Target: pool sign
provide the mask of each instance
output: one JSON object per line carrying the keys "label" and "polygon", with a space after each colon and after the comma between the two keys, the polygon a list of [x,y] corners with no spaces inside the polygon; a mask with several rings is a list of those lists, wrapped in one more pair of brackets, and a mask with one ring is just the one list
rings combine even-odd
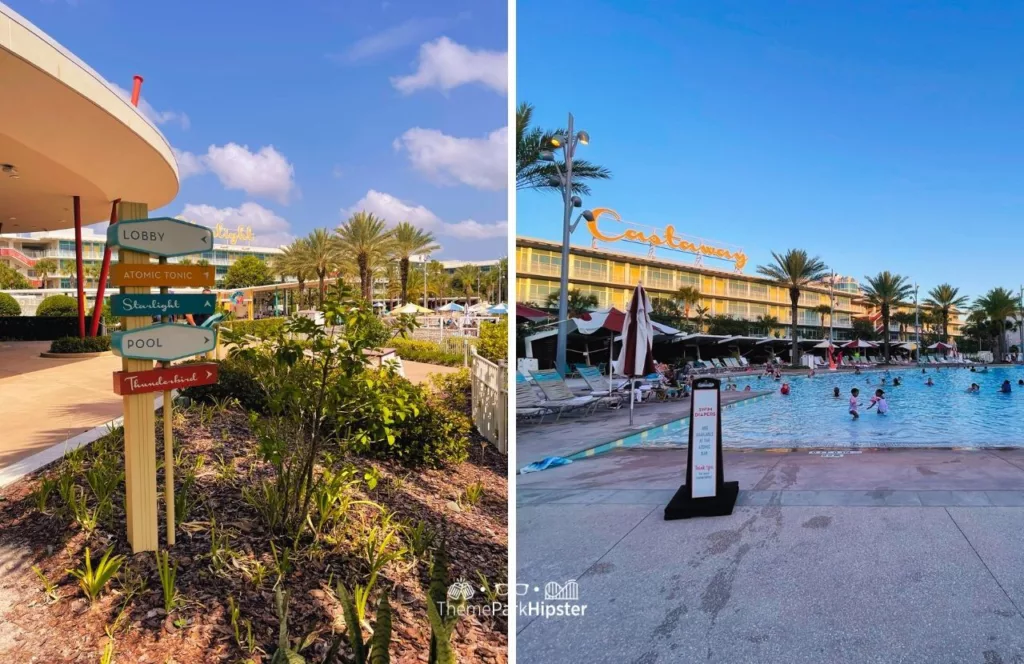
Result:
{"label": "pool sign", "polygon": [[111,309],[114,316],[158,316],[192,314],[214,314],[216,302],[216,295],[210,294],[120,294],[111,296]]}
{"label": "pool sign", "polygon": [[665,520],[682,519],[701,516],[722,516],[731,514],[738,496],[738,482],[725,482],[722,450],[721,405],[720,380],[708,377],[700,377],[694,381],[690,402],[689,439],[687,458],[686,483],[678,489],[665,510]]}
{"label": "pool sign", "polygon": [[173,218],[154,218],[150,219],[126,220],[107,227],[107,240],[108,244],[130,250],[165,257],[179,256],[213,250],[213,230],[207,227]]}
{"label": "pool sign", "polygon": [[131,359],[167,361],[171,361],[212,351],[216,344],[216,332],[208,328],[174,324],[158,324],[133,330],[113,333],[111,339],[112,349],[115,355]]}
{"label": "pool sign", "polygon": [[133,264],[119,263],[111,267],[111,281],[114,286],[121,287],[125,286],[160,287],[212,287],[215,282],[215,268],[211,266],[168,264]]}
{"label": "pool sign", "polygon": [[113,372],[114,393],[121,396],[181,389],[205,385],[215,384],[218,380],[218,365],[214,363],[194,363],[145,371],[133,372]]}

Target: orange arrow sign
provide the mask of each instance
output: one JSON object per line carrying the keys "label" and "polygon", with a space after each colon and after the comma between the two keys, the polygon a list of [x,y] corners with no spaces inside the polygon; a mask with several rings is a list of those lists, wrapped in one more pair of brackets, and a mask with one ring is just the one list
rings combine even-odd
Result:
{"label": "orange arrow sign", "polygon": [[165,264],[122,264],[111,265],[111,282],[115,287],[128,286],[175,287],[204,287],[213,286],[215,282],[215,268],[211,266],[204,266]]}

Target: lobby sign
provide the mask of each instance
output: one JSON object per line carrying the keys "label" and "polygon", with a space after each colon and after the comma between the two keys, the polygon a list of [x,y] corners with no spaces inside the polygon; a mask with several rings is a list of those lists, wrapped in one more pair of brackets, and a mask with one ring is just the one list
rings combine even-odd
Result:
{"label": "lobby sign", "polygon": [[113,315],[120,316],[159,316],[193,314],[211,314],[215,311],[216,301],[216,294],[118,294],[111,297],[111,310]]}
{"label": "lobby sign", "polygon": [[153,360],[168,362],[212,351],[216,344],[216,332],[208,328],[195,327],[175,324],[157,324],[129,331],[114,332],[111,337],[111,345],[113,354],[130,359]]}
{"label": "lobby sign", "polygon": [[153,392],[160,392],[214,384],[218,382],[218,365],[214,363],[197,363],[137,372],[113,372],[113,385],[115,394],[123,396]]}
{"label": "lobby sign", "polygon": [[721,381],[715,378],[701,376],[693,381],[690,402],[689,433],[687,452],[686,483],[679,488],[665,509],[664,520],[671,520],[705,516],[723,516],[731,514],[737,500],[739,489],[738,482],[724,482],[724,460],[722,451],[721,404]]}
{"label": "lobby sign", "polygon": [[719,415],[718,395],[714,390],[704,389],[694,389],[691,419],[691,444],[693,448],[693,460],[691,464],[689,482],[693,485],[693,498],[712,497],[716,494],[717,442]]}
{"label": "lobby sign", "polygon": [[171,264],[132,264],[121,263],[111,266],[111,283],[117,287],[145,286],[152,287],[212,287],[215,282],[215,268],[211,266],[181,265]]}
{"label": "lobby sign", "polygon": [[[663,248],[734,263],[736,270],[742,270],[749,259],[740,248],[727,248],[706,243],[701,239],[677,233],[674,225],[670,224],[660,229],[622,221],[621,217],[616,211],[606,208],[596,208],[592,210],[593,218],[587,222],[587,229],[595,240],[609,243],[624,241],[647,245],[651,250]],[[601,217],[607,217],[627,227],[620,232],[613,232],[599,226]]]}
{"label": "lobby sign", "polygon": [[112,246],[163,257],[173,257],[213,250],[213,231],[207,227],[173,218],[153,218],[149,219],[125,220],[107,228],[107,243]]}

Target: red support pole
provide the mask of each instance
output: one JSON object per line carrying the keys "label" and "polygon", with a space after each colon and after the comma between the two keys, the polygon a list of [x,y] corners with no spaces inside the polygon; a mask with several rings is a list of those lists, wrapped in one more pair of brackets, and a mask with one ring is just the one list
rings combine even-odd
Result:
{"label": "red support pole", "polygon": [[[102,314],[102,308],[104,300],[106,283],[109,275],[109,267],[111,259],[111,249],[109,245],[105,245],[104,253],[94,306],[93,316],[90,327],[90,336],[95,337],[98,333],[98,329]],[[121,199],[117,199],[112,202],[110,218],[110,226],[116,225],[118,218],[118,206]]]}
{"label": "red support pole", "polygon": [[85,338],[85,302],[83,260],[82,229],[81,204],[79,196],[73,196],[74,210],[75,245],[77,282],[78,306],[79,330],[80,337]]}
{"label": "red support pole", "polygon": [[138,105],[141,91],[141,87],[143,82],[143,77],[139,75],[134,75],[133,80],[133,87],[131,99],[131,103],[137,107]]}

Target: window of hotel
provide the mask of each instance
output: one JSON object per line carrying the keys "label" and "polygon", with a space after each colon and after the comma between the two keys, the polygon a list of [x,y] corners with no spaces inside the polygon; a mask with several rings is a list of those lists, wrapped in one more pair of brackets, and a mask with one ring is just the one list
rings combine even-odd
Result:
{"label": "window of hotel", "polygon": [[667,289],[673,289],[673,280],[672,271],[659,268],[647,267],[647,285],[652,288]]}
{"label": "window of hotel", "polygon": [[747,304],[743,302],[738,302],[728,301],[727,314],[735,318],[747,318]]}
{"label": "window of hotel", "polygon": [[841,309],[845,309],[847,310],[851,308],[851,298],[838,297],[836,300],[836,308]]}
{"label": "window of hotel", "polygon": [[764,300],[768,300],[768,287],[766,284],[752,283],[749,286],[749,296],[751,299]]}
{"label": "window of hotel", "polygon": [[543,306],[548,300],[550,293],[559,291],[559,285],[549,282],[531,282],[529,286],[528,301]]}
{"label": "window of hotel", "polygon": [[759,317],[767,315],[768,309],[767,305],[761,304],[749,304],[748,307],[749,315],[752,320],[756,319]]}
{"label": "window of hotel", "polygon": [[528,272],[539,274],[555,276],[560,274],[561,266],[561,256],[556,254],[535,252],[531,255]]}
{"label": "window of hotel", "polygon": [[592,295],[597,298],[598,308],[604,308],[608,307],[608,296],[605,288],[595,288],[583,286],[578,289],[584,295]]}
{"label": "window of hotel", "polygon": [[677,272],[677,280],[679,287],[689,286],[700,289],[701,285],[701,280],[700,275],[687,272]]}
{"label": "window of hotel", "polygon": [[832,322],[833,326],[838,327],[852,327],[852,318],[849,314],[836,312],[834,316],[834,320]]}
{"label": "window of hotel", "polygon": [[735,297],[747,297],[749,293],[748,283],[746,282],[731,279],[727,280],[728,292],[729,295]]}
{"label": "window of hotel", "polygon": [[585,257],[573,257],[572,262],[572,271],[575,278],[593,281],[606,281],[608,278],[608,266],[606,261],[598,259],[593,259]]}

